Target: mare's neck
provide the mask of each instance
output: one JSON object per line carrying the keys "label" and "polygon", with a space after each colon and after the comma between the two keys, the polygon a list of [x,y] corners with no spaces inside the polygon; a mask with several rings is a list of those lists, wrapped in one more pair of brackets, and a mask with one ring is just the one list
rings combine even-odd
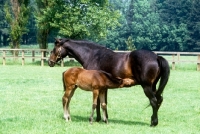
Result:
{"label": "mare's neck", "polygon": [[93,50],[88,47],[86,46],[88,45],[83,45],[76,43],[71,43],[73,44],[68,44],[65,46],[66,48],[69,53],[69,55],[76,59],[83,67],[86,66],[87,62],[89,62],[89,61],[92,56],[92,51],[95,51]]}

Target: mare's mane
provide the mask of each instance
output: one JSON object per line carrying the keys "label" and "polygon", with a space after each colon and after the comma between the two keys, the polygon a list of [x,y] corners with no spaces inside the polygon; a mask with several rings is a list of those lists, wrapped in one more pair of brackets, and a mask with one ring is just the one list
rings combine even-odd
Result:
{"label": "mare's mane", "polygon": [[86,46],[85,45],[90,48],[93,49],[97,48],[102,49],[107,49],[107,48],[103,46],[93,42],[85,40],[74,40],[66,38],[62,38],[61,40],[60,38],[60,45],[62,45],[66,42],[74,43],[78,44],[82,46]]}

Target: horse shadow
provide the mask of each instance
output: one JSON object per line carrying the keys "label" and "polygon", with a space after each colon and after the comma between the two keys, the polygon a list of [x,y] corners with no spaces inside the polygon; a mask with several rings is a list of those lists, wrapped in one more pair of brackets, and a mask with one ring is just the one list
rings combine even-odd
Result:
{"label": "horse shadow", "polygon": [[[108,119],[108,122],[114,124],[130,125],[132,125],[145,126],[149,126],[149,124],[145,122],[137,121],[123,120],[112,119]],[[73,122],[81,122],[88,121],[89,123],[89,117],[74,115],[71,116]],[[103,123],[105,122],[101,121],[100,120],[100,124],[102,122]]]}

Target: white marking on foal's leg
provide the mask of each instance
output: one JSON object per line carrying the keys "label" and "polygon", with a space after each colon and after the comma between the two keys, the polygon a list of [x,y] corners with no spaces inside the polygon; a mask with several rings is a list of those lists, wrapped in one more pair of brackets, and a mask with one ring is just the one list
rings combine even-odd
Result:
{"label": "white marking on foal's leg", "polygon": [[64,111],[64,118],[66,121],[67,122],[71,120],[70,115],[68,110],[70,110],[65,107],[67,107],[66,104],[66,102],[63,109]]}
{"label": "white marking on foal's leg", "polygon": [[64,119],[67,121],[65,122],[71,121],[70,115],[68,113],[64,113]]}
{"label": "white marking on foal's leg", "polygon": [[95,108],[96,110],[96,105],[98,104],[93,104],[92,107],[92,112],[90,117],[89,120],[92,125],[93,122],[93,118]]}

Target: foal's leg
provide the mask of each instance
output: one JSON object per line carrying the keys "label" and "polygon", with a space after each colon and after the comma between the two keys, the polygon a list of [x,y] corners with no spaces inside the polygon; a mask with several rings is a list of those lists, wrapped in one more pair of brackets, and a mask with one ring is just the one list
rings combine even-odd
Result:
{"label": "foal's leg", "polygon": [[94,110],[96,109],[98,96],[99,95],[99,91],[100,90],[96,89],[97,90],[93,89],[93,100],[92,111],[91,115],[89,119],[89,120],[92,125],[93,120]]}
{"label": "foal's leg", "polygon": [[105,94],[106,90],[101,90],[99,94],[100,102],[101,102],[101,106],[103,113],[103,121],[106,123],[108,123],[108,120],[106,115],[107,107],[106,103],[105,102]]}
{"label": "foal's leg", "polygon": [[63,104],[64,116],[64,117],[66,120],[67,121],[71,120],[70,116],[70,112],[69,105],[71,98],[73,95],[76,88],[76,87],[74,84],[73,86],[67,87],[66,88],[65,94],[64,95],[62,99]]}
{"label": "foal's leg", "polygon": [[152,107],[153,113],[151,117],[151,126],[156,126],[158,123],[158,118],[157,114],[159,106],[158,107],[157,97],[156,99],[155,94],[152,90],[152,86],[148,86],[147,85],[143,86],[143,87],[145,94],[149,99],[150,103]]}
{"label": "foal's leg", "polygon": [[[98,123],[101,119],[100,106],[100,98],[98,97],[97,101],[96,114],[97,115],[96,120]],[[107,94],[108,90],[106,88],[105,93],[105,102],[107,105]],[[105,112],[107,120],[108,118],[108,113],[106,108]]]}

